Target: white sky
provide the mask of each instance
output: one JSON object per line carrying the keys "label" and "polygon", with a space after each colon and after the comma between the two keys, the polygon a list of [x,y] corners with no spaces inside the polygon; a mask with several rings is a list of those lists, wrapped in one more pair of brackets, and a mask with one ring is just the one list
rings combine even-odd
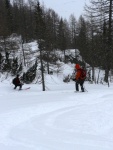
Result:
{"label": "white sky", "polygon": [[83,12],[83,10],[86,2],[88,5],[89,1],[90,0],[39,0],[41,4],[44,3],[47,8],[53,8],[51,9],[55,10],[55,12],[59,14],[59,16],[63,17],[64,18],[69,19],[69,16],[72,14],[74,14],[77,20],[79,17]]}

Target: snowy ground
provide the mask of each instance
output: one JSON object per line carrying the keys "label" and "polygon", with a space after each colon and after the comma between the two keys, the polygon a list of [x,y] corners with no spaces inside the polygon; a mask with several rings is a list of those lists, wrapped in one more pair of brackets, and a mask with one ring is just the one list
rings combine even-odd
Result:
{"label": "snowy ground", "polygon": [[[31,89],[27,90],[18,91],[13,90],[13,86],[8,81],[4,81],[0,83],[0,150],[113,150],[113,87],[112,83],[108,89],[108,85],[100,85],[90,84],[85,81],[85,88],[89,91],[82,93],[74,93],[75,87],[73,80],[69,83],[64,83],[51,75],[46,83],[46,87],[47,91],[41,91],[42,89],[41,85],[35,84],[30,85]],[[24,85],[23,88],[30,86],[28,85]]]}

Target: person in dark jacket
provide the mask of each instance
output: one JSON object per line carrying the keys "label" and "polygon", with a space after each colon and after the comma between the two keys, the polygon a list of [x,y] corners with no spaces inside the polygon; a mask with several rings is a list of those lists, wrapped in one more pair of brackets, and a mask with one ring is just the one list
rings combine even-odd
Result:
{"label": "person in dark jacket", "polygon": [[79,91],[79,84],[81,87],[81,91],[84,92],[84,87],[83,86],[85,79],[81,77],[81,69],[82,69],[79,64],[77,64],[75,65],[76,73],[75,78],[76,86],[75,84],[76,90],[77,91]]}
{"label": "person in dark jacket", "polygon": [[18,88],[16,87],[19,86],[19,90],[23,89],[22,88],[22,84],[23,85],[20,80],[19,77],[19,75],[17,75],[13,80],[13,84],[15,85],[14,89]]}

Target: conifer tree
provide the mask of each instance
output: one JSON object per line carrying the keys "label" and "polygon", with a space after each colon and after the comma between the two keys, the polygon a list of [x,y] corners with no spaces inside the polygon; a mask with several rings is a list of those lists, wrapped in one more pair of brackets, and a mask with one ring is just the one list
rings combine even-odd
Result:
{"label": "conifer tree", "polygon": [[44,74],[44,70],[42,57],[42,53],[45,48],[45,36],[46,34],[45,33],[46,25],[45,25],[43,12],[39,2],[38,2],[36,7],[35,10],[35,34],[37,41],[39,45],[40,57],[41,66],[42,80],[42,90],[45,91],[45,87]]}
{"label": "conifer tree", "polygon": [[113,11],[113,1],[111,0],[92,0],[90,1],[91,5],[90,6],[86,6],[87,16],[91,18],[92,18],[93,22],[92,26],[93,25],[95,24],[96,26],[95,34],[97,34],[100,42],[97,42],[97,40],[96,40],[97,48],[100,47],[100,50],[98,54],[100,55],[101,60],[102,60],[100,64],[104,67],[105,71],[105,82],[108,82],[108,78],[110,69],[112,69],[113,63],[112,61],[113,57],[113,29],[112,31],[113,27],[112,19]]}
{"label": "conifer tree", "polygon": [[5,0],[6,16],[7,29],[9,34],[9,35],[13,33],[13,19],[12,16],[13,18],[12,13],[12,7],[10,3],[10,0]]}
{"label": "conifer tree", "polygon": [[64,24],[62,17],[59,23],[58,32],[58,38],[57,36],[58,42],[58,48],[64,52],[64,63],[65,61],[65,57],[66,43],[66,38]]}

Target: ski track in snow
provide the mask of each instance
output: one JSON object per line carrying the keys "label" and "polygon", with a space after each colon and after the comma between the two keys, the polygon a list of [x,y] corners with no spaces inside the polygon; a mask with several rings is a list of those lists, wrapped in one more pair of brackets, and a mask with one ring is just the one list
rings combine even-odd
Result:
{"label": "ski track in snow", "polygon": [[[21,93],[16,91],[12,91],[9,95],[8,102],[3,96],[3,100],[0,101],[5,110],[1,106],[0,115],[0,143],[1,150],[76,150],[112,150],[113,146],[113,114],[111,113],[113,108],[113,103],[111,99],[113,95],[108,94],[112,92],[109,92],[104,94],[98,90],[93,92],[93,96],[90,92],[82,93],[74,93],[74,90],[60,90],[60,87],[58,91],[46,91],[43,95],[42,92],[37,93],[33,92],[27,92],[21,91]],[[27,101],[26,96],[30,97]],[[19,98],[16,101],[16,96]],[[2,98],[2,92],[0,95]],[[6,105],[7,102],[10,105]],[[53,99],[55,96],[55,100]]]}

